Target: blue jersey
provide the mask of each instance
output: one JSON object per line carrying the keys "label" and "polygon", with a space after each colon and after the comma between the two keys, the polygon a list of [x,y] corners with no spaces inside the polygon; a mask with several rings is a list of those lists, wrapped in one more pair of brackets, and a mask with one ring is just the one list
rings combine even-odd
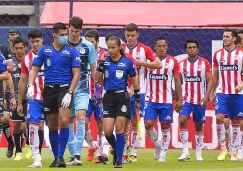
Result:
{"label": "blue jersey", "polygon": [[[7,65],[4,57],[0,52],[0,73],[7,71]],[[4,82],[0,81],[0,97],[2,97],[3,89],[3,83]]]}
{"label": "blue jersey", "polygon": [[70,84],[72,80],[73,76],[72,69],[73,68],[77,67],[78,69],[80,66],[80,59],[77,50],[73,48],[68,46],[64,46],[58,51],[54,48],[52,44],[49,45],[45,46],[44,46],[40,49],[37,56],[33,61],[33,65],[36,66],[40,67],[44,64],[44,72],[45,82],[49,84],[54,84],[58,85],[65,84]]}
{"label": "blue jersey", "polygon": [[75,93],[81,93],[79,92],[85,93],[89,93],[89,89],[88,72],[88,64],[90,65],[96,62],[98,58],[97,53],[93,44],[90,42],[86,40],[81,38],[79,42],[75,44],[72,43],[67,40],[68,45],[69,45],[76,48],[78,50],[81,62],[80,67],[81,74],[80,75],[80,80],[75,90]]}
{"label": "blue jersey", "polygon": [[124,56],[122,56],[119,61],[111,61],[113,60],[109,57],[105,60],[103,74],[104,72],[104,89],[107,90],[123,90],[127,89],[127,82],[128,76],[133,77],[137,74],[136,73],[132,60]]}

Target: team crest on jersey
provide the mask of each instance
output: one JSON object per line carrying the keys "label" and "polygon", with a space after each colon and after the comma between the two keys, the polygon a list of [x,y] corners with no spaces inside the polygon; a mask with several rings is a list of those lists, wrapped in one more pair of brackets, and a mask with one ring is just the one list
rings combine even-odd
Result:
{"label": "team crest on jersey", "polygon": [[239,60],[239,55],[235,55],[234,58],[235,60]]}
{"label": "team crest on jersey", "polygon": [[220,63],[224,63],[225,61],[223,56],[221,56],[218,61]]}
{"label": "team crest on jersey", "polygon": [[136,53],[135,57],[140,59],[140,52],[136,52]]}
{"label": "team crest on jersey", "polygon": [[45,49],[45,51],[43,52],[50,53],[53,51],[51,49]]}
{"label": "team crest on jersey", "polygon": [[18,66],[18,68],[21,68],[21,63],[19,63]]}
{"label": "team crest on jersey", "polygon": [[202,66],[200,65],[199,64],[197,70],[200,71],[202,70]]}
{"label": "team crest on jersey", "polygon": [[116,77],[117,79],[121,79],[123,76],[123,70],[116,70]]}
{"label": "team crest on jersey", "polygon": [[118,66],[123,67],[127,66],[124,64],[126,63],[119,63]]}
{"label": "team crest on jersey", "polygon": [[108,71],[105,71],[105,76],[107,79],[109,75]]}
{"label": "team crest on jersey", "polygon": [[165,63],[165,67],[164,65],[165,68],[169,68],[169,63]]}
{"label": "team crest on jersey", "polygon": [[80,48],[80,52],[79,50],[80,54],[85,54],[85,49],[84,48]]}
{"label": "team crest on jersey", "polygon": [[51,64],[50,58],[49,60],[48,58],[46,62],[47,66],[50,66]]}

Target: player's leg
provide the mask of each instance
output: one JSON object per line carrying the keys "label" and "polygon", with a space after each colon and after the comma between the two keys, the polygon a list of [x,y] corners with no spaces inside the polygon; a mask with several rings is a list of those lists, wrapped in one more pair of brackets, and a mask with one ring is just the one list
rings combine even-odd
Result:
{"label": "player's leg", "polygon": [[225,115],[228,115],[229,113],[227,105],[228,101],[228,95],[222,94],[216,94],[215,112],[216,116],[216,124],[217,132],[219,143],[221,147],[220,152],[217,158],[218,161],[223,161],[228,152],[226,147],[225,136],[225,130],[224,121]]}
{"label": "player's leg", "polygon": [[158,135],[157,131],[154,127],[154,124],[157,117],[156,107],[156,103],[150,102],[145,102],[145,109],[144,122],[146,131],[151,139],[155,146],[155,150],[153,158],[156,160],[160,158],[159,157],[161,150],[161,143],[158,139]]}
{"label": "player's leg", "polygon": [[[122,161],[122,163],[128,163],[128,156],[131,150],[131,148],[129,138],[130,131],[131,125],[131,119],[133,118],[127,118],[127,119],[124,132],[125,142],[123,154]],[[131,110],[132,112],[132,109]]]}
{"label": "player's leg", "polygon": [[168,149],[171,137],[170,130],[170,124],[173,123],[173,105],[168,103],[169,104],[158,104],[159,106],[158,110],[157,110],[159,115],[159,119],[161,127],[162,134],[161,141],[161,151],[159,157],[159,162],[165,162],[166,160],[166,156]]}
{"label": "player's leg", "polygon": [[[44,140],[44,118],[42,114],[41,119],[38,132],[39,142],[39,152],[41,155]],[[42,104],[42,108],[43,110],[43,106]]]}
{"label": "player's leg", "polygon": [[183,151],[182,149],[182,154],[178,159],[178,161],[182,161],[189,160],[190,158],[189,151],[188,138],[188,134],[187,125],[190,115],[192,111],[192,108],[190,103],[186,102],[183,105],[182,111],[179,114],[179,120],[180,134],[180,138],[182,143]]}
{"label": "player's leg", "polygon": [[74,160],[76,165],[82,165],[81,158],[80,156],[83,145],[85,133],[85,119],[87,108],[88,110],[89,97],[88,93],[77,93],[79,94],[74,94],[74,105],[76,112],[76,140],[75,155]]}
{"label": "player's leg", "polygon": [[237,156],[239,160],[243,161],[243,121],[241,118],[239,122],[240,122],[240,144]]}
{"label": "player's leg", "polygon": [[[43,116],[43,101],[37,100],[29,100],[28,103],[28,109],[27,114],[28,112],[27,118],[27,122],[29,125],[29,134],[30,144],[33,156],[34,156],[34,163],[28,167],[31,168],[41,168],[42,166],[41,162],[40,147],[40,138],[39,134],[41,119],[42,114]],[[42,140],[43,142],[43,139]]]}
{"label": "player's leg", "polygon": [[225,132],[225,136],[228,140],[228,153],[229,157],[231,156],[232,146],[232,126],[230,121],[230,117],[229,119],[228,115],[225,115],[224,122]]}
{"label": "player's leg", "polygon": [[88,149],[88,153],[86,159],[89,162],[93,160],[94,156],[94,152],[95,152],[97,148],[92,138],[91,130],[90,130],[89,126],[90,118],[94,110],[94,102],[91,100],[89,100],[88,110],[87,111],[85,119],[85,139],[88,144],[90,148]]}
{"label": "player's leg", "polygon": [[205,114],[206,108],[201,106],[202,105],[193,105],[193,116],[194,122],[196,133],[195,137],[196,145],[196,160],[199,162],[203,162],[202,154],[202,150],[204,145],[204,138],[203,125],[206,121]]}

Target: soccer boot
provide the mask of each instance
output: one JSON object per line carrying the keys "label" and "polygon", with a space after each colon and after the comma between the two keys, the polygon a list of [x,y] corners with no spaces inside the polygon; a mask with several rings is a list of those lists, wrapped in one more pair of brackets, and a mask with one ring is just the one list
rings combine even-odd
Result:
{"label": "soccer boot", "polygon": [[[161,146],[157,146],[156,148],[155,146],[155,151],[153,157],[155,160],[159,159],[159,158],[161,151]],[[160,143],[159,142],[159,144],[160,144]]]}
{"label": "soccer boot", "polygon": [[82,166],[83,165],[81,159],[80,155],[75,155],[74,160],[75,165],[80,166]]}
{"label": "soccer boot", "polygon": [[129,163],[133,163],[137,162],[137,156],[131,155],[129,159]]}
{"label": "soccer boot", "polygon": [[94,153],[96,152],[97,148],[97,147],[93,148],[89,148],[88,150],[88,153],[86,158],[88,162],[92,161],[94,158]]}
{"label": "soccer boot", "polygon": [[71,157],[70,161],[65,164],[68,166],[74,166],[75,165],[74,158],[75,157]]}
{"label": "soccer boot", "polygon": [[16,161],[19,161],[23,159],[23,155],[22,152],[18,152],[17,154],[16,152],[15,158],[12,160]]}
{"label": "soccer boot", "polygon": [[64,160],[65,159],[60,157],[58,158],[57,167],[66,168],[66,164]]}
{"label": "soccer boot", "polygon": [[29,168],[42,168],[42,165],[40,161],[36,161],[31,165],[27,167]]}
{"label": "soccer boot", "polygon": [[227,149],[221,148],[220,153],[217,158],[218,161],[224,161],[226,156],[228,152]]}
{"label": "soccer boot", "polygon": [[182,154],[178,159],[178,161],[185,161],[190,159],[190,157],[189,153],[182,153]]}
{"label": "soccer boot", "polygon": [[32,152],[30,147],[31,146],[26,144],[25,149],[24,155],[26,159],[30,159],[32,156]]}

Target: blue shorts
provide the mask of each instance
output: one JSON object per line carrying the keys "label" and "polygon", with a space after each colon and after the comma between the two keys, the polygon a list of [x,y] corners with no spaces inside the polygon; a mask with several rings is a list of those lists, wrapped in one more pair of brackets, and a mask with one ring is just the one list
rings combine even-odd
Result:
{"label": "blue shorts", "polygon": [[89,118],[90,118],[93,112],[94,112],[94,116],[96,121],[100,121],[103,116],[103,108],[102,106],[94,105],[94,101],[93,100],[89,100],[88,110],[86,114],[86,117]]}
{"label": "blue shorts", "polygon": [[43,104],[43,100],[39,100],[33,99],[35,100],[28,100],[27,109],[27,123],[31,123],[40,124],[40,121],[43,120],[44,116]]}
{"label": "blue shorts", "polygon": [[206,108],[207,107],[203,107],[200,105],[193,104],[186,102],[184,102],[182,110],[179,114],[179,116],[190,116],[191,113],[193,113],[193,121],[195,122],[202,123],[206,122],[205,114]]}
{"label": "blue shorts", "polygon": [[74,93],[73,96],[72,106],[71,109],[70,118],[75,117],[76,115],[76,111],[81,110],[86,110],[86,111],[88,110],[89,98],[89,94],[87,93]]}
{"label": "blue shorts", "polygon": [[[144,110],[145,100],[145,94],[140,94],[141,101],[140,106],[140,112],[141,118],[144,114]],[[134,94],[131,99],[131,116],[134,117],[136,116],[136,112],[135,99]]]}
{"label": "blue shorts", "polygon": [[173,121],[173,105],[169,103],[159,103],[149,102],[145,102],[145,106],[144,111],[145,115],[144,116],[144,120],[156,120],[157,116],[159,116],[159,121],[162,122],[172,123]]}
{"label": "blue shorts", "polygon": [[225,94],[217,93],[216,96],[215,113],[218,114],[223,114],[228,115],[230,119],[239,119],[243,118],[243,95],[236,94]]}

